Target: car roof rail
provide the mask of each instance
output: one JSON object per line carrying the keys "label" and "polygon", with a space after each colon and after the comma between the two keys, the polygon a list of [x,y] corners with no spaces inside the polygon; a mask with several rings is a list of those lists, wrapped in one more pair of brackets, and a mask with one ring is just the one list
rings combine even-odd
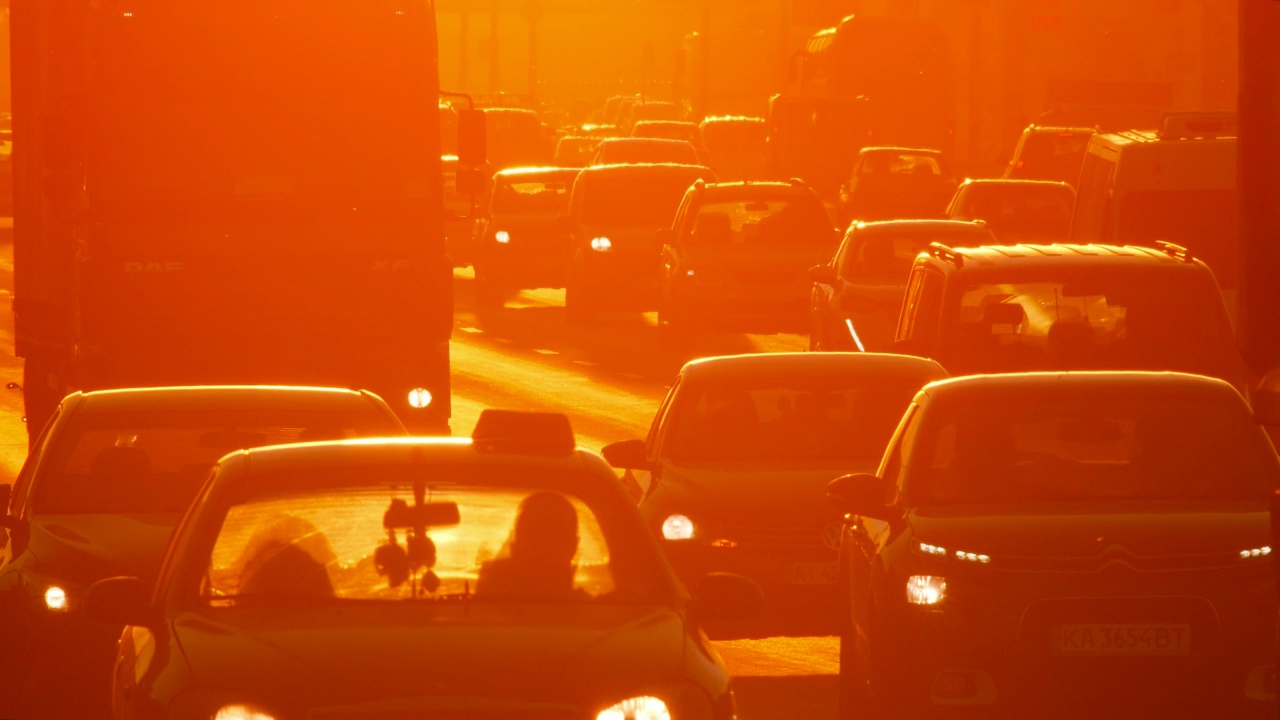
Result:
{"label": "car roof rail", "polygon": [[1155,243],[1159,249],[1169,256],[1185,263],[1191,263],[1196,259],[1193,253],[1186,247],[1167,241],[1160,240]]}
{"label": "car roof rail", "polygon": [[931,242],[927,250],[929,255],[950,263],[958,268],[964,267],[964,257],[955,250],[941,243],[935,242]]}
{"label": "car roof rail", "polygon": [[530,412],[494,409],[487,409],[482,412],[472,433],[473,446],[479,452],[557,457],[571,455],[576,447],[576,439],[567,415],[559,413]]}

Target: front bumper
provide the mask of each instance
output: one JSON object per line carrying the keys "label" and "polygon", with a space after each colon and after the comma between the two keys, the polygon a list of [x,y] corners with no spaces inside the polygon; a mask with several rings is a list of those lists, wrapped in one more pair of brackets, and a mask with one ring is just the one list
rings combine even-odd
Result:
{"label": "front bumper", "polygon": [[761,333],[775,333],[782,332],[807,333],[810,325],[809,289],[789,286],[702,286],[682,283],[671,288],[672,318],[692,328]]}

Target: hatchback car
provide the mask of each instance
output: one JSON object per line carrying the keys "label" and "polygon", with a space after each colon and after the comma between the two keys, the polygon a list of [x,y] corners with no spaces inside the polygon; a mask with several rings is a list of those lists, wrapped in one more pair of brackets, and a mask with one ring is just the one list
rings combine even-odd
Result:
{"label": "hatchback car", "polygon": [[510,294],[523,289],[563,287],[568,253],[567,237],[560,219],[568,210],[571,191],[579,170],[563,168],[520,168],[499,172],[494,176],[487,214],[477,222],[474,244],[474,260],[477,306],[483,310],[500,306]]}
{"label": "hatchback car", "polygon": [[696,165],[646,164],[604,166],[584,169],[574,184],[565,228],[571,233],[569,266],[567,271],[565,305],[568,318],[573,322],[588,322],[600,311],[647,311],[657,309],[660,274],[660,231],[670,226],[685,193],[697,180],[714,181],[715,177],[709,169]]}
{"label": "hatchback car", "polygon": [[784,183],[695,183],[687,192],[670,229],[663,232],[662,269],[659,328],[667,340],[686,338],[703,331],[725,330],[741,332],[770,333],[802,330],[807,325],[808,267],[833,253],[837,236],[820,198],[802,182]]}
{"label": "hatchback car", "polygon": [[1280,481],[1276,452],[1239,393],[1222,380],[1174,373],[1036,373],[953,379],[925,386],[906,413],[876,472],[834,480],[828,491],[837,510],[847,514],[840,550],[844,614],[841,632],[840,687],[845,718],[864,718],[871,703],[886,717],[934,717],[939,711],[992,713],[999,717],[1272,717],[1276,595],[1267,502]]}
{"label": "hatchback car", "polygon": [[612,472],[600,457],[577,448],[566,417],[484,412],[471,438],[410,438],[299,445],[237,452],[221,458],[174,538],[154,594],[137,578],[108,579],[91,588],[91,611],[128,625],[116,650],[114,716],[150,720],[184,717],[268,720],[303,718],[695,718],[730,720],[736,713],[726,668],[699,629],[702,622],[759,609],[760,590],[744,578],[720,574],[686,595]]}
{"label": "hatchback car", "polygon": [[716,637],[829,634],[836,629],[836,543],[841,520],[825,500],[827,482],[856,468],[874,468],[910,400],[923,385],[947,375],[934,361],[893,355],[782,353],[701,359],[685,365],[657,413],[647,440],[627,440],[604,447],[603,456],[615,467],[627,470],[622,480],[629,486],[647,523],[685,584],[695,588],[708,573],[729,572],[744,574],[764,587],[766,607],[760,619],[709,627]]}
{"label": "hatchback car", "polygon": [[0,717],[43,718],[99,717],[106,714],[110,685],[110,648],[121,626],[95,623],[85,614],[85,593],[94,581],[122,574],[154,581],[169,536],[220,456],[234,449],[275,443],[405,433],[404,428],[385,402],[368,392],[298,387],[176,387],[74,393],[65,399],[37,442],[14,484],[0,486],[7,512],[0,523],[7,531],[0,571],[0,637],[0,667],[7,679],[0,687]]}
{"label": "hatchback car", "polygon": [[812,288],[810,297],[809,346],[811,350],[864,351],[891,352],[904,292],[914,259],[934,242],[957,246],[983,246],[997,243],[997,238],[984,223],[938,220],[896,220],[851,224],[833,258],[825,264],[812,267],[809,272]]}
{"label": "hatchback car", "polygon": [[988,179],[977,180],[969,179],[960,184],[946,212],[948,219],[969,221],[980,220],[987,224],[1003,244],[1010,245],[1022,243],[1042,244],[1068,241],[1071,232],[1072,216],[1076,199],[1073,187],[1064,182],[1026,180]]}

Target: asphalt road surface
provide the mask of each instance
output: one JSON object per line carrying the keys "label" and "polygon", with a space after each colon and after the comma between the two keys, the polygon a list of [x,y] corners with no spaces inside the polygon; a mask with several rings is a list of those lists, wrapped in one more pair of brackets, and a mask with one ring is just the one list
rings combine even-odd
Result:
{"label": "asphalt road surface", "polygon": [[[644,436],[681,359],[659,356],[654,314],[604,314],[589,328],[574,327],[565,323],[562,291],[530,291],[513,298],[503,310],[481,317],[473,311],[470,271],[459,270],[455,277],[458,310],[452,349],[455,435],[469,435],[481,410],[487,407],[564,412],[569,414],[581,445],[596,450],[608,442]],[[779,638],[770,640],[725,642],[717,644],[736,679],[741,719],[746,720],[822,719],[835,717],[838,644],[834,638]],[[21,383],[22,361],[12,356],[13,334],[11,313],[0,313],[0,458],[5,479],[15,477],[27,453],[20,392],[3,388],[10,383]],[[754,336],[726,335],[705,338],[692,351],[700,355],[805,349],[808,340],[799,336]],[[0,218],[0,295],[12,297],[13,279],[11,220]]]}

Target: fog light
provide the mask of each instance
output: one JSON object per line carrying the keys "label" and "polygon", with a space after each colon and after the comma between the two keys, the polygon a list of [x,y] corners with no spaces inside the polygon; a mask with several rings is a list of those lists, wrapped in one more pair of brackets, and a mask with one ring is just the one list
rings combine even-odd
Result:
{"label": "fog light", "polygon": [[688,540],[692,538],[694,534],[694,522],[688,517],[681,514],[672,514],[663,521],[661,530],[664,538],[668,540]]}
{"label": "fog light", "polygon": [[408,393],[408,402],[411,407],[417,409],[426,408],[432,403],[433,397],[430,391],[424,388],[415,388]]}
{"label": "fog light", "polygon": [[69,607],[68,599],[64,589],[57,586],[49,586],[45,592],[43,598],[47,609],[54,612],[65,612]]}
{"label": "fog light", "polygon": [[604,252],[611,250],[612,246],[612,243],[610,239],[606,237],[596,237],[591,239],[590,246],[593,251]]}
{"label": "fog light", "polygon": [[224,706],[217,711],[212,720],[276,720],[274,715],[260,708],[250,705],[238,704]]}
{"label": "fog light", "polygon": [[503,244],[508,244],[510,241],[510,237],[509,232],[502,230],[496,232],[494,237],[496,242]]}
{"label": "fog light", "polygon": [[906,586],[907,599],[909,603],[920,605],[935,605],[939,603],[945,598],[946,588],[946,582],[944,578],[935,576],[914,575],[909,577]]}

